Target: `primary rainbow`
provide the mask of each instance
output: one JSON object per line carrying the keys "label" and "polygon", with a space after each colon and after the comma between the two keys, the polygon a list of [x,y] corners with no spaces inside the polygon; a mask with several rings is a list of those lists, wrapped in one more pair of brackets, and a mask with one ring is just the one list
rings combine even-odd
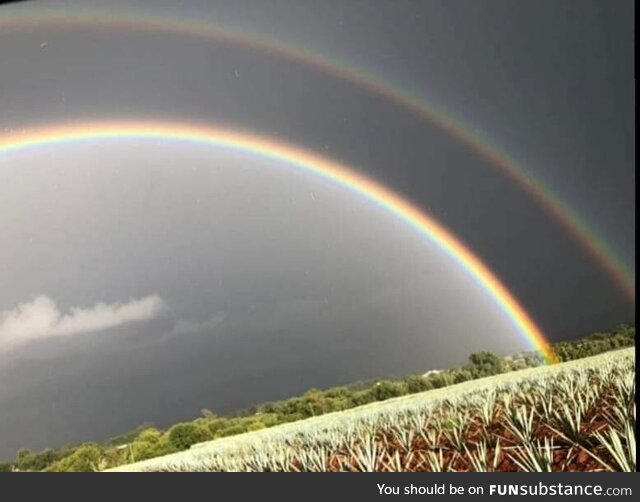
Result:
{"label": "primary rainbow", "polygon": [[542,332],[510,292],[477,256],[444,227],[407,200],[371,179],[346,166],[319,156],[310,152],[264,136],[257,136],[237,131],[201,125],[178,123],[110,122],[46,127],[16,135],[0,136],[0,155],[4,156],[10,153],[37,147],[94,140],[119,139],[156,139],[212,145],[241,151],[284,162],[294,167],[320,176],[367,198],[409,225],[436,244],[462,267],[486,292],[528,340],[549,362],[553,362],[553,353]]}
{"label": "primary rainbow", "polygon": [[479,154],[513,181],[544,209],[558,223],[566,229],[607,273],[610,278],[630,301],[635,302],[635,273],[632,265],[627,263],[595,226],[586,221],[564,197],[502,147],[468,120],[460,120],[450,109],[438,104],[436,99],[425,99],[424,88],[417,93],[385,76],[382,71],[374,71],[363,66],[318,53],[292,43],[288,44],[267,36],[235,30],[198,19],[183,18],[178,16],[158,16],[149,12],[130,10],[110,11],[97,9],[93,6],[74,5],[72,10],[52,4],[31,6],[31,4],[3,7],[0,23],[0,34],[13,30],[32,33],[39,28],[60,26],[94,32],[117,29],[189,36],[219,43],[227,43],[267,53],[306,65],[356,84],[436,125]]}

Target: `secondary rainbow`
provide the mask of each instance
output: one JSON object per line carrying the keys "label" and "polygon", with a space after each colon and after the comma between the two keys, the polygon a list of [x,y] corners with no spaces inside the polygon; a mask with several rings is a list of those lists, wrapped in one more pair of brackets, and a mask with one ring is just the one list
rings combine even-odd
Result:
{"label": "secondary rainbow", "polygon": [[148,12],[129,10],[115,12],[97,9],[92,6],[74,5],[73,12],[53,5],[32,7],[28,4],[4,7],[0,21],[0,34],[13,30],[30,32],[45,27],[59,26],[94,32],[117,29],[194,37],[218,43],[226,43],[264,52],[306,65],[356,84],[439,127],[484,158],[513,181],[544,209],[553,219],[567,230],[595,260],[630,301],[635,302],[635,273],[631,264],[627,263],[593,224],[589,224],[565,198],[501,146],[478,127],[474,127],[469,120],[456,118],[455,114],[432,98],[426,99],[423,88],[417,92],[383,75],[381,71],[374,71],[354,62],[342,61],[334,56],[326,56],[292,43],[288,44],[266,36],[233,29],[204,21],[176,16],[158,16]]}
{"label": "secondary rainbow", "polygon": [[529,341],[549,362],[553,362],[553,355],[548,343],[540,329],[510,292],[479,258],[448,230],[407,200],[371,179],[346,166],[304,150],[264,136],[256,136],[242,132],[203,125],[175,123],[110,122],[45,127],[18,135],[0,136],[0,156],[4,157],[10,153],[42,146],[88,141],[114,139],[154,139],[195,143],[223,147],[250,153],[284,162],[289,165],[325,178],[367,198],[409,225],[436,244],[464,269],[487,293]]}

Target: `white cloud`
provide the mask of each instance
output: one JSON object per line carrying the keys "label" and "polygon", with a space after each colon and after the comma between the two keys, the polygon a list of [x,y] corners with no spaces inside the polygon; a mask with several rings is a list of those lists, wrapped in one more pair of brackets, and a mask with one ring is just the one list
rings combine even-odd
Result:
{"label": "white cloud", "polygon": [[172,333],[177,335],[208,331],[212,330],[216,327],[226,318],[223,312],[216,314],[210,318],[201,321],[179,320],[176,322]]}
{"label": "white cloud", "polygon": [[151,295],[137,300],[132,300],[127,303],[115,303],[111,304],[99,303],[90,308],[74,307],[69,309],[68,313],[61,312],[54,301],[46,296],[40,296],[29,302],[20,304],[12,310],[0,312],[0,343],[4,344],[28,341],[52,337],[61,337],[93,332],[115,327],[131,322],[149,320],[160,314],[164,306],[163,300],[157,295]]}

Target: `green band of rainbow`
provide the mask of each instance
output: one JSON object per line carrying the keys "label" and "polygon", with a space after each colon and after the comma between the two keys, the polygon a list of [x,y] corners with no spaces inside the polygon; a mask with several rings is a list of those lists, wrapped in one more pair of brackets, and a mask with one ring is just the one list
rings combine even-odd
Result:
{"label": "green band of rainbow", "polygon": [[409,202],[385,187],[345,166],[296,147],[264,137],[259,137],[236,131],[182,123],[109,122],[105,123],[87,123],[74,126],[62,126],[38,129],[22,135],[7,137],[0,136],[0,155],[12,152],[48,145],[78,142],[89,140],[122,139],[159,139],[215,145],[242,151],[285,162],[290,165],[322,177],[365,197],[409,225],[436,244],[470,275],[495,302],[536,350],[540,352],[548,362],[553,362],[553,354],[542,332],[510,292],[479,258],[443,226]]}
{"label": "green band of rainbow", "polygon": [[227,43],[265,52],[313,67],[321,71],[344,79],[369,90],[441,128],[479,154],[512,180],[525,191],[579,242],[608,275],[630,301],[635,302],[635,271],[633,266],[625,261],[596,228],[583,219],[568,201],[537,176],[532,169],[527,169],[493,140],[483,136],[479,130],[455,118],[452,112],[419,94],[411,91],[376,72],[314,52],[293,44],[288,45],[273,39],[250,33],[236,31],[199,20],[170,17],[155,17],[147,12],[126,11],[120,12],[99,11],[92,7],[86,10],[76,6],[72,14],[64,8],[51,6],[31,8],[16,7],[3,8],[0,20],[0,34],[13,30],[27,31],[44,27],[60,26],[77,29],[98,30],[129,29],[136,32],[145,31],[190,36],[220,43]]}

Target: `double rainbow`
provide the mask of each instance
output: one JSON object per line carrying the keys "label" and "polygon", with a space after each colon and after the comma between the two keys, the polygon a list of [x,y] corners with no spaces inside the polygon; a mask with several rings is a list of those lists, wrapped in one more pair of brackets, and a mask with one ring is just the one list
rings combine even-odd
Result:
{"label": "double rainbow", "polygon": [[487,160],[523,190],[559,224],[578,241],[607,274],[629,301],[635,302],[635,274],[633,266],[625,261],[596,227],[583,219],[569,201],[506,150],[467,120],[458,119],[451,110],[424,96],[424,90],[416,92],[377,71],[373,71],[356,62],[343,61],[332,55],[324,55],[291,43],[283,43],[276,39],[199,20],[169,16],[158,16],[148,12],[130,10],[118,12],[99,10],[92,6],[74,5],[73,11],[53,5],[34,5],[2,7],[0,22],[0,35],[12,31],[32,33],[42,28],[61,27],[67,29],[86,30],[93,33],[98,31],[129,30],[135,32],[163,33],[198,38],[211,42],[229,44],[263,52],[305,65],[355,84],[409,111],[424,120],[439,127]]}

